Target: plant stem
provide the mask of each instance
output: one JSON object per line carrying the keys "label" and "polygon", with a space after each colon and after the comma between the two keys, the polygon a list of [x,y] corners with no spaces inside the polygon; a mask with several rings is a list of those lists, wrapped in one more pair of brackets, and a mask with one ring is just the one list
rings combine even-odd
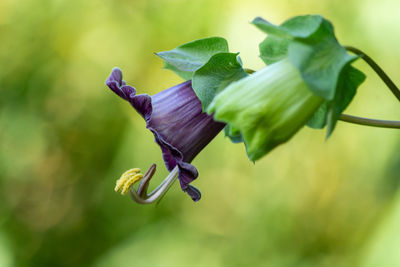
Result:
{"label": "plant stem", "polygon": [[339,120],[350,123],[368,126],[378,127],[385,128],[391,128],[400,129],[400,121],[396,121],[382,120],[371,119],[353,116],[351,115],[341,114],[339,118]]}
{"label": "plant stem", "polygon": [[375,61],[363,52],[360,50],[354,47],[349,46],[345,46],[346,50],[347,50],[355,54],[360,56],[378,75],[388,87],[398,100],[400,101],[400,91],[399,89],[389,77]]}

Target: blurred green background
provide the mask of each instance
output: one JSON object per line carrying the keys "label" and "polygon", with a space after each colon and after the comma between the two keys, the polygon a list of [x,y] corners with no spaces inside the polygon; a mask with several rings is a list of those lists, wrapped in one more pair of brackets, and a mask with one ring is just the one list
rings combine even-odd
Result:
{"label": "blurred green background", "polygon": [[[182,81],[172,73],[162,69],[162,62],[152,52],[167,50],[185,42],[209,36],[222,36],[228,40],[232,52],[240,51],[245,67],[259,69],[264,65],[258,57],[258,44],[266,36],[248,23],[256,16],[262,16],[274,23],[280,23],[289,17],[301,14],[319,13],[333,22],[339,42],[361,48],[378,61],[393,79],[399,83],[400,5],[397,0],[340,0],[222,1],[164,0],[0,0],[0,266],[253,266],[400,266],[400,194],[398,190],[400,179],[400,131],[357,126],[340,122],[333,136],[326,141],[324,131],[304,129],[289,142],[279,147],[254,165],[246,157],[243,145],[232,144],[220,134],[193,162],[201,174],[194,184],[201,189],[204,198],[195,204],[175,185],[158,206],[140,206],[114,192],[115,180],[127,169],[137,167],[145,169],[154,162],[159,166],[153,187],[166,176],[159,149],[141,117],[124,101],[112,93],[104,84],[112,68],[118,65],[123,71],[127,82],[135,86],[139,92],[153,94]],[[376,118],[400,120],[399,104],[376,76],[362,61],[355,64],[369,76],[346,113]]]}

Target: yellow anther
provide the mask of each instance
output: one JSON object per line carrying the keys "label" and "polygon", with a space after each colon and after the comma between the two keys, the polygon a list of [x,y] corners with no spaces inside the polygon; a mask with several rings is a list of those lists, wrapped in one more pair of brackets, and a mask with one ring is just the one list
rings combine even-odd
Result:
{"label": "yellow anther", "polygon": [[127,177],[123,176],[121,178],[116,181],[116,185],[114,190],[117,192],[121,190],[128,179]]}
{"label": "yellow anther", "polygon": [[137,174],[133,176],[128,179],[128,181],[126,181],[121,192],[122,195],[125,195],[129,190],[132,185],[143,178],[143,175],[141,174]]}
{"label": "yellow anther", "polygon": [[122,174],[120,178],[116,182],[115,190],[116,192],[121,191],[121,194],[126,194],[129,190],[132,185],[143,178],[143,175],[139,172],[142,171],[138,168],[134,168],[127,171]]}
{"label": "yellow anther", "polygon": [[141,169],[137,168],[133,168],[133,169],[128,170],[123,173],[121,177],[124,176],[130,175],[133,174],[133,175],[141,172]]}

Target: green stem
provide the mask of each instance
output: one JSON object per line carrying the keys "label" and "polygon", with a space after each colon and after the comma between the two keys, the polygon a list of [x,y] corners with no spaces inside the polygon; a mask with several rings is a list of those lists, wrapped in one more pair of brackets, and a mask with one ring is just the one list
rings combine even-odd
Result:
{"label": "green stem", "polygon": [[400,129],[400,121],[396,121],[382,120],[371,119],[353,116],[351,115],[341,114],[339,120],[350,123],[368,126],[378,127],[385,128],[391,128]]}
{"label": "green stem", "polygon": [[363,52],[360,50],[354,47],[349,46],[345,46],[346,50],[347,50],[355,54],[360,56],[378,75],[388,87],[398,100],[400,101],[400,91],[399,89],[389,77],[375,61]]}

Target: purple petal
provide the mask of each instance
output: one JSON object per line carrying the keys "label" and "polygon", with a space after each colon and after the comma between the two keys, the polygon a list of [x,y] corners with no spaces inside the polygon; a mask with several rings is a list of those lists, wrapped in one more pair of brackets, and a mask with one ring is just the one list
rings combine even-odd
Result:
{"label": "purple petal", "polygon": [[[126,100],[128,99],[127,97],[121,89],[120,87],[126,83],[122,80],[122,71],[118,68],[113,68],[113,69],[110,75],[106,81],[106,85],[115,93],[122,98]],[[134,87],[133,89],[132,87],[133,91],[135,91]]]}
{"label": "purple petal", "polygon": [[201,103],[194,92],[191,86],[191,80],[165,90],[151,97],[148,94],[136,95],[136,89],[126,84],[122,79],[122,73],[120,69],[114,68],[106,83],[115,93],[129,102],[146,120],[147,128],[153,132],[156,142],[161,148],[166,167],[170,172],[177,164],[179,168],[179,178],[182,190],[189,194],[194,201],[198,201],[201,196],[200,191],[189,184],[198,177],[197,169],[190,163],[201,150],[224,128],[225,124],[213,120],[212,116],[203,113]]}
{"label": "purple petal", "polygon": [[130,102],[133,107],[134,107],[143,117],[147,122],[150,118],[152,113],[152,100],[150,96],[146,94],[140,94],[142,95],[137,95],[130,98]]}
{"label": "purple petal", "polygon": [[192,198],[192,200],[196,202],[200,200],[201,196],[201,194],[200,190],[193,186],[189,185],[184,191]]}

